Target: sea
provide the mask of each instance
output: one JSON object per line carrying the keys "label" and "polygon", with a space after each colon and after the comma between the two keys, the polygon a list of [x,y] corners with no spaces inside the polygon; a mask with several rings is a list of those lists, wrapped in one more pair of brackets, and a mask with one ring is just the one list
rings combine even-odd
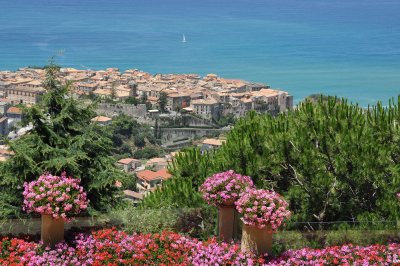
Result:
{"label": "sea", "polygon": [[[201,75],[214,73],[226,78],[232,78],[264,83],[289,92],[297,103],[308,95],[319,93],[344,97],[363,106],[381,101],[385,104],[400,93],[400,0],[196,0],[0,0],[0,70],[14,70],[26,66],[44,66],[52,57],[60,66],[84,69],[101,69],[116,67],[123,71],[127,69],[138,69],[152,73],[197,73]],[[184,35],[187,42],[181,42]]]}

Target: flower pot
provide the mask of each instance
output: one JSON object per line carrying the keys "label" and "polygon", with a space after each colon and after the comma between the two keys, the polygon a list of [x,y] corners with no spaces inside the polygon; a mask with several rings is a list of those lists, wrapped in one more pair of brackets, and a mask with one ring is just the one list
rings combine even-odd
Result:
{"label": "flower pot", "polygon": [[41,241],[46,245],[51,247],[52,249],[58,243],[62,242],[64,239],[64,220],[61,218],[57,219],[53,219],[51,215],[42,215],[41,218]]}
{"label": "flower pot", "polygon": [[263,255],[266,253],[271,254],[272,248],[272,231],[269,225],[261,229],[255,226],[250,226],[243,223],[242,231],[241,250],[244,252],[252,252],[258,256]]}
{"label": "flower pot", "polygon": [[223,204],[219,205],[218,220],[218,225],[219,239],[229,242],[233,240],[234,230],[234,225],[235,211],[234,202],[232,201],[230,202],[226,202]]}

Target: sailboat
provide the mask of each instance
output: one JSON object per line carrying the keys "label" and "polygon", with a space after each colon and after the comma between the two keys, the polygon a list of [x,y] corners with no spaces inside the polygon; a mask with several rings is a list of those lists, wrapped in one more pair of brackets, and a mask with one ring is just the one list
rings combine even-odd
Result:
{"label": "sailboat", "polygon": [[182,42],[182,43],[186,43],[186,39],[184,34],[183,33]]}

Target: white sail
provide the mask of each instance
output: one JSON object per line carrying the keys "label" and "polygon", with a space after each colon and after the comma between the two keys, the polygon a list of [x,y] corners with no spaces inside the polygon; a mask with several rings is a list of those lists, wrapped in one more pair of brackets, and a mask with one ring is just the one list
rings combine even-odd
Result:
{"label": "white sail", "polygon": [[183,35],[182,42],[185,43],[186,43],[186,39],[184,33]]}

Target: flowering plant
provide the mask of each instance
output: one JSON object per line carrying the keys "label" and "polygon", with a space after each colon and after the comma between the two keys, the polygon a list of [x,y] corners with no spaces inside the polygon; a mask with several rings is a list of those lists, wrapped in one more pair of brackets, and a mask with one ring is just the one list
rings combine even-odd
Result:
{"label": "flowering plant", "polygon": [[68,216],[74,215],[87,208],[88,201],[82,187],[79,184],[81,179],[76,179],[69,177],[67,177],[64,171],[61,176],[56,176],[46,173],[40,176],[38,180],[33,181],[29,183],[25,182],[23,195],[24,197],[24,203],[23,210],[29,213],[33,212],[50,215],[55,219],[61,218],[66,221],[68,220]]}
{"label": "flowering plant", "polygon": [[250,189],[245,192],[235,203],[237,211],[244,215],[241,219],[243,223],[247,225],[256,226],[261,229],[270,224],[272,231],[276,231],[276,230],[282,223],[284,219],[290,216],[290,211],[286,208],[288,208],[288,204],[278,193],[271,191],[259,189]]}
{"label": "flowering plant", "polygon": [[28,265],[35,266],[48,265],[75,266],[104,265],[175,265],[180,266],[191,265],[195,266],[212,265],[250,265],[257,266],[262,264],[263,260],[250,253],[240,251],[240,247],[236,244],[219,243],[213,238],[206,241],[201,241],[171,232],[163,232],[159,234],[128,234],[113,228],[94,231],[89,234],[78,234],[70,246],[65,242],[57,244],[55,249],[51,249],[40,244],[17,239],[0,238],[0,265]]}
{"label": "flowering plant", "polygon": [[319,249],[304,248],[297,250],[288,250],[269,261],[265,261],[260,257],[256,257],[253,253],[241,252],[238,244],[228,243],[220,243],[213,239],[202,241],[170,232],[163,232],[159,234],[128,234],[112,228],[94,231],[89,234],[78,234],[70,246],[65,242],[57,244],[56,248],[45,247],[41,244],[17,238],[0,238],[0,265],[29,265],[33,266],[50,265],[68,266],[73,265],[79,266],[100,265],[191,265],[195,266],[210,265],[250,265],[257,266],[261,265],[270,266],[300,265],[400,265],[400,243],[393,243],[386,245],[374,245],[363,247],[350,244]]}
{"label": "flowering plant", "polygon": [[391,243],[387,245],[383,245],[377,244],[365,247],[349,244],[341,246],[335,246],[318,249],[305,248],[297,250],[289,250],[285,252],[278,257],[269,262],[267,265],[273,266],[296,265],[389,265],[399,265],[400,261],[400,243]]}
{"label": "flowering plant", "polygon": [[220,205],[228,202],[232,202],[232,204],[239,198],[240,194],[248,188],[254,187],[252,180],[249,176],[243,176],[239,174],[234,173],[233,169],[228,171],[219,173],[213,175],[205,180],[205,181],[200,188],[200,190],[203,194],[203,198],[207,201],[208,204],[215,205]]}

